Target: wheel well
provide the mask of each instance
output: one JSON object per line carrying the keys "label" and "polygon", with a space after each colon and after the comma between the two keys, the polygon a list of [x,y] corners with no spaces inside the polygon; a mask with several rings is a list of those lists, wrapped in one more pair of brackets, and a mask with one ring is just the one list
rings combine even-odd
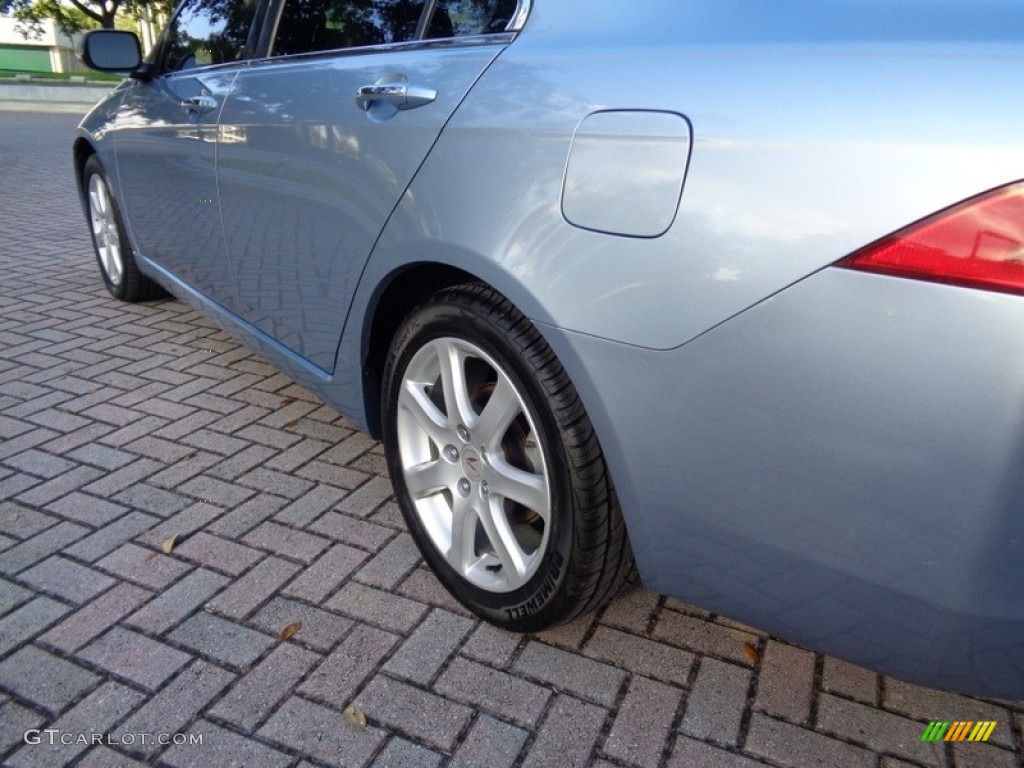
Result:
{"label": "wheel well", "polygon": [[382,377],[391,341],[402,322],[414,308],[442,289],[469,282],[481,282],[478,278],[467,272],[441,264],[418,264],[407,268],[393,277],[377,298],[366,346],[364,365],[364,405],[368,432],[379,440],[382,434],[380,405]]}
{"label": "wheel well", "polygon": [[95,152],[94,148],[85,138],[79,138],[74,142],[73,149],[73,153],[76,176],[76,182],[81,197],[82,187],[82,177],[85,165],[88,160]]}

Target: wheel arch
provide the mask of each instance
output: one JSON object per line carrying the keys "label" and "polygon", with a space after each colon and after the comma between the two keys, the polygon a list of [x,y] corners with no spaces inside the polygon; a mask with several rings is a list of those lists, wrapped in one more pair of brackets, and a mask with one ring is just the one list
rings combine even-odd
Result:
{"label": "wheel arch", "polygon": [[[426,560],[453,595],[484,619],[517,631],[540,631],[605,603],[631,574],[632,557],[624,524],[599,443],[578,393],[539,325],[527,317],[509,298],[482,280],[453,286],[418,305],[394,337],[382,378],[382,425],[387,463],[405,519]],[[406,487],[429,464],[430,490]],[[478,366],[446,375],[456,360],[476,359]],[[446,406],[439,412],[421,404],[423,394],[432,400],[443,396]],[[478,395],[501,390],[498,406],[476,400]],[[544,501],[538,497],[534,483],[521,478],[539,473]],[[509,581],[482,572],[500,569],[517,574]],[[534,436],[535,456],[526,447],[528,433]],[[485,557],[501,562],[483,567]],[[532,518],[512,519],[525,510]],[[457,544],[455,527],[464,533]],[[521,558],[507,554],[519,548]]]}
{"label": "wheel arch", "polygon": [[382,427],[380,402],[384,368],[391,341],[402,322],[414,308],[439,290],[467,282],[487,283],[474,274],[447,264],[436,262],[420,262],[405,265],[393,271],[379,282],[367,308],[362,343],[364,413],[368,433],[376,439],[381,439]]}
{"label": "wheel arch", "polygon": [[73,147],[73,158],[75,173],[76,188],[78,191],[80,200],[84,202],[84,196],[83,177],[85,165],[89,158],[96,153],[96,149],[90,141],[83,137],[79,136],[74,142]]}
{"label": "wheel arch", "polygon": [[[363,369],[362,395],[366,430],[377,440],[382,434],[380,404],[383,370],[391,340],[402,322],[415,307],[440,290],[464,283],[479,283],[497,292],[534,323],[547,323],[547,313],[514,277],[496,269],[494,263],[458,257],[446,260],[440,253],[430,253],[430,260],[421,259],[398,264],[380,278],[374,278],[372,293],[366,301],[360,329],[352,328],[352,333],[359,333],[357,354]],[[538,330],[546,337],[545,329],[538,326]],[[396,265],[393,255],[390,264]]]}

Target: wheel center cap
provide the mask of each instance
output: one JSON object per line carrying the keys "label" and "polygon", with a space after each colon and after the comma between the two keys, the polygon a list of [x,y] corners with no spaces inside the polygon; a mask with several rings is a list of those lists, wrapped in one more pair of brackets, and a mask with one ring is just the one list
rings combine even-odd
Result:
{"label": "wheel center cap", "polygon": [[468,447],[463,450],[461,463],[464,472],[467,477],[476,480],[480,479],[483,475],[483,460],[479,453],[471,447]]}

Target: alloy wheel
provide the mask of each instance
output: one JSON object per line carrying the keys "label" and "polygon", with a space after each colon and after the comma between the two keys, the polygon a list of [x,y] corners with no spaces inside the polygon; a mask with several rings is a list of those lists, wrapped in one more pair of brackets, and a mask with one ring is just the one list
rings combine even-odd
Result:
{"label": "alloy wheel", "polygon": [[461,338],[445,337],[429,341],[414,354],[406,370],[398,399],[397,433],[402,475],[416,512],[433,545],[455,571],[479,589],[501,593],[519,589],[534,576],[545,552],[550,528],[552,501],[547,465],[536,431],[536,420],[508,373],[481,348]]}
{"label": "alloy wheel", "polygon": [[89,214],[97,252],[103,271],[114,286],[120,286],[123,273],[123,265],[120,240],[117,221],[109,190],[103,178],[98,174],[94,174],[89,177],[88,188]]}

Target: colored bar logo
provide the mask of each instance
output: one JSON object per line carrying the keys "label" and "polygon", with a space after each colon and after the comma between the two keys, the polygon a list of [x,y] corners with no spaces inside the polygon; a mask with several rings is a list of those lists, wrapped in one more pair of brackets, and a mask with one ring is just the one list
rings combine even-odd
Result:
{"label": "colored bar logo", "polygon": [[997,725],[997,721],[931,721],[925,729],[920,741],[932,742],[941,741],[960,742],[967,741],[983,742],[988,740]]}

